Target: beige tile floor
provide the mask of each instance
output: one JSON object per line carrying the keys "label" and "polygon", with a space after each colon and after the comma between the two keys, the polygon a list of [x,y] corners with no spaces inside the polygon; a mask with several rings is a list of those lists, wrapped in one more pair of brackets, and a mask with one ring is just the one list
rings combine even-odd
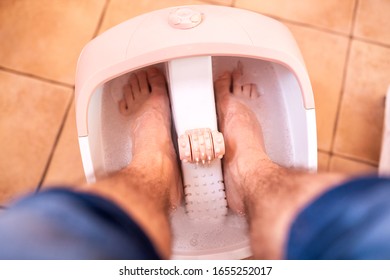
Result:
{"label": "beige tile floor", "polygon": [[285,23],[293,33],[302,51],[313,86],[317,110],[319,170],[324,171],[328,170],[357,174],[376,172],[379,158],[383,120],[385,92],[390,80],[390,0],[298,0],[294,1],[286,0],[140,0],[0,0],[0,205],[6,205],[21,194],[61,183],[76,184],[84,181],[76,134],[73,91],[77,58],[83,46],[96,35],[125,20],[148,11],[171,6],[189,4],[211,4],[233,6],[258,12],[275,18]]}

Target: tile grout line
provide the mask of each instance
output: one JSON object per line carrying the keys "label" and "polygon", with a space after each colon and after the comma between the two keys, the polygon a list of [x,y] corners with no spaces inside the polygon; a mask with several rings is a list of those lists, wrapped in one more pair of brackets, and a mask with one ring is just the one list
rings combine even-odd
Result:
{"label": "tile grout line", "polygon": [[360,37],[352,36],[352,39],[363,42],[369,44],[378,46],[383,47],[389,49],[390,47],[390,45],[388,44],[383,43],[374,41],[375,40],[372,40]]}
{"label": "tile grout line", "polygon": [[44,82],[59,86],[61,86],[72,89],[74,88],[74,85],[62,82],[57,81],[42,77],[32,74],[22,72],[4,67],[5,66],[0,66],[0,70],[17,75],[26,77],[38,80]]}
{"label": "tile grout line", "polygon": [[326,173],[329,169],[329,165],[331,156],[330,152],[323,150],[319,148],[317,148],[317,173],[318,171],[318,167],[319,159],[318,161],[319,156],[318,158],[318,153],[323,153],[329,156],[329,158],[325,169]]}
{"label": "tile grout line", "polygon": [[334,149],[337,131],[338,128],[341,109],[344,95],[346,87],[347,77],[350,59],[352,43],[353,39],[352,33],[354,29],[356,18],[357,11],[359,4],[359,0],[356,0],[354,10],[350,32],[348,43],[347,50],[344,67],[342,82],[342,86],[340,91],[340,95],[336,112],[336,119],[334,125],[332,138],[331,143],[331,148],[330,150],[332,154],[334,150]]}
{"label": "tile grout line", "polygon": [[352,161],[368,165],[375,167],[378,167],[378,164],[376,164],[367,160],[354,158],[354,157],[346,155],[334,153],[329,154],[333,157],[334,156],[335,156]]}
{"label": "tile grout line", "polygon": [[[358,40],[363,42],[368,43],[386,48],[390,48],[390,45],[388,44],[372,40],[357,36],[355,36],[351,33],[350,34],[350,35],[340,32],[310,24],[306,23],[303,23],[284,18],[273,15],[257,12],[264,15],[275,19],[280,21],[285,22],[303,27],[309,28],[324,32],[335,35],[346,37],[352,39]],[[356,15],[354,11],[353,22],[354,24],[355,22]],[[356,3],[354,10],[358,9],[357,8],[357,5]],[[353,30],[349,31],[353,32]]]}
{"label": "tile grout line", "polygon": [[330,151],[324,150],[320,148],[317,148],[317,151],[320,152],[330,154]]}
{"label": "tile grout line", "polygon": [[54,142],[47,161],[40,181],[39,181],[35,191],[36,193],[40,191],[42,187],[44,181],[46,177],[53,158],[54,156],[55,151],[57,147],[62,134],[65,126],[65,124],[71,108],[72,107],[72,103],[74,99],[74,91],[69,101],[69,103],[65,111],[65,113],[61,124],[59,128]]}
{"label": "tile grout line", "polygon": [[339,31],[335,31],[327,28],[314,25],[308,23],[304,23],[288,19],[265,13],[260,13],[259,11],[259,13],[272,18],[279,21],[284,22],[295,25],[308,28],[313,29],[327,33],[344,37],[352,37],[349,35]]}
{"label": "tile grout line", "polygon": [[[54,155],[56,149],[65,126],[66,121],[70,111],[72,103],[74,99],[74,91],[70,100],[67,108],[64,115],[63,120],[60,126],[58,131],[52,148],[48,159],[43,172],[41,179],[38,184],[36,188],[35,192],[39,192],[41,189],[45,179]],[[97,36],[104,19],[110,0],[107,0],[104,6],[100,17],[93,35],[92,38],[94,38]]]}
{"label": "tile grout line", "polygon": [[[14,74],[38,80],[52,84],[62,86],[69,88],[74,89],[74,85],[46,78],[32,74],[23,72],[8,68],[5,67],[0,65],[0,70]],[[110,0],[106,0],[105,4],[103,8],[103,11],[100,17],[96,28],[92,37],[93,38],[97,36],[104,19],[105,15],[107,11],[107,8],[110,2]]]}
{"label": "tile grout line", "polygon": [[332,157],[333,156],[329,154],[329,156],[326,167],[326,172],[330,172],[330,165]]}
{"label": "tile grout line", "polygon": [[359,0],[356,0],[355,2],[354,11],[353,9],[352,23],[350,29],[350,35],[352,39],[354,36],[355,25],[356,23],[357,13],[359,5]]}
{"label": "tile grout line", "polygon": [[335,156],[348,160],[355,162],[364,164],[369,165],[374,167],[378,167],[378,164],[376,164],[367,160],[355,158],[351,156],[341,154],[333,153],[329,153],[330,158],[331,157]]}
{"label": "tile grout line", "polygon": [[[316,30],[330,34],[349,38],[353,40],[358,40],[367,43],[379,46],[386,48],[390,48],[390,45],[385,43],[380,42],[356,36],[353,35],[353,29],[355,25],[356,17],[356,13],[358,5],[358,0],[356,0],[356,4],[355,4],[353,17],[352,19],[353,23],[349,35],[339,31],[335,31],[324,27],[320,27],[312,24],[300,22],[284,18],[269,14],[253,11],[255,12],[272,18],[279,21],[284,22],[302,27],[308,28]],[[232,7],[236,6],[235,5],[236,0],[233,0],[233,4]]]}
{"label": "tile grout line", "polygon": [[[320,149],[317,149],[317,152],[319,152],[323,153],[327,155],[331,158],[331,157],[335,156],[352,161],[359,163],[365,164],[368,165],[375,167],[378,167],[378,164],[376,164],[370,161],[362,159],[355,158],[351,156],[335,153]],[[330,164],[330,161],[329,162]]]}
{"label": "tile grout line", "polygon": [[[330,164],[332,156],[329,152],[327,152],[328,158],[325,170],[325,172],[329,172],[330,166]],[[318,167],[317,170],[318,172]]]}
{"label": "tile grout line", "polygon": [[107,9],[109,5],[110,1],[111,0],[106,0],[105,4],[103,8],[103,10],[100,17],[95,30],[92,38],[95,38],[99,33],[99,31],[102,25],[104,19],[107,12]]}

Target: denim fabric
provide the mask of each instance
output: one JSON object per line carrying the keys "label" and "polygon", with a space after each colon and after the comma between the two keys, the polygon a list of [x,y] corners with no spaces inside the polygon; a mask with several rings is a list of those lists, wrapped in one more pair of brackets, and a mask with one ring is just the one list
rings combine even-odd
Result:
{"label": "denim fabric", "polygon": [[[0,259],[158,259],[159,257],[151,242],[136,223],[122,210],[109,201],[94,195],[75,192],[65,189],[52,189],[20,200],[0,215]],[[390,259],[390,180],[377,178],[360,178],[341,185],[327,192],[311,203],[297,216],[290,229],[286,250],[286,259]]]}
{"label": "denim fabric", "polygon": [[83,193],[79,193],[64,189],[53,189],[22,199],[0,215],[0,259],[158,259],[159,257],[151,242],[136,223],[122,210],[112,203],[100,197]]}
{"label": "denim fabric", "polygon": [[286,259],[390,259],[390,180],[371,177],[355,179],[325,193],[303,210],[294,221],[290,231],[286,255]]}

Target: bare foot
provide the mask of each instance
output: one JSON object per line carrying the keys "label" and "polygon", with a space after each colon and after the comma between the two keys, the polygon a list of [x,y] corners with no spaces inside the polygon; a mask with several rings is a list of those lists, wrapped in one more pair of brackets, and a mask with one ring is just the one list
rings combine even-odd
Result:
{"label": "bare foot", "polygon": [[226,191],[229,207],[236,211],[246,213],[249,226],[252,253],[256,259],[278,259],[284,257],[290,226],[301,209],[321,193],[345,179],[338,174],[312,174],[302,171],[283,168],[272,162],[265,153],[262,130],[253,111],[241,100],[251,98],[257,98],[258,94],[254,85],[241,85],[242,70],[239,66],[232,74],[226,73],[215,82],[219,127],[225,138],[226,153],[223,162]]}
{"label": "bare foot", "polygon": [[254,191],[250,189],[252,185],[247,183],[251,176],[262,170],[257,170],[259,166],[267,168],[273,165],[265,152],[263,138],[262,130],[255,115],[250,108],[240,100],[260,98],[255,84],[248,84],[244,85],[241,83],[242,73],[242,68],[239,64],[237,69],[231,73],[225,72],[215,83],[215,87],[219,127],[225,138],[226,152],[223,162],[226,191],[228,203],[230,208],[235,211],[242,214],[246,212],[248,196]]}
{"label": "bare foot", "polygon": [[150,181],[156,180],[159,181],[163,180],[162,185],[166,186],[167,189],[151,190],[156,192],[156,195],[167,195],[170,199],[171,208],[175,208],[180,203],[181,195],[181,180],[175,153],[171,138],[171,120],[169,104],[165,79],[161,72],[155,68],[150,68],[145,71],[140,71],[130,76],[128,84],[124,86],[123,94],[123,98],[119,103],[119,108],[121,113],[130,119],[131,127],[130,131],[133,144],[132,153],[133,154],[132,161],[140,164],[136,166],[143,166],[143,171]]}

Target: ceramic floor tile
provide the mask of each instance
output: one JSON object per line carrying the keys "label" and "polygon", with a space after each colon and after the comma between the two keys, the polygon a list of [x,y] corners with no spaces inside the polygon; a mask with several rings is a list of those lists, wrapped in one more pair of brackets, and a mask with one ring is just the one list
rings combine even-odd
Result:
{"label": "ceramic floor tile", "polygon": [[390,0],[360,0],[359,3],[356,17],[356,21],[354,31],[354,36],[374,41],[385,44],[390,45]]}
{"label": "ceramic floor tile", "polygon": [[0,205],[21,194],[35,189],[41,179],[64,116],[67,107],[69,106],[72,90],[68,88],[5,72],[0,70],[0,155],[0,168],[1,172],[0,177]]}
{"label": "ceramic floor tile", "polygon": [[342,173],[354,175],[375,174],[377,173],[377,167],[372,165],[348,159],[333,155],[330,160],[329,171]]}
{"label": "ceramic floor tile", "polygon": [[43,184],[43,188],[50,186],[69,185],[71,186],[76,185],[80,185],[86,182],[84,175],[83,167],[80,154],[76,124],[74,102],[68,114],[68,116],[59,140]]}
{"label": "ceramic floor tile", "polygon": [[319,0],[298,0],[294,1],[288,0],[236,0],[235,5],[236,7],[243,8],[274,16],[301,23],[328,29],[334,31],[349,34],[352,24],[353,13],[355,4],[355,0],[345,0],[341,1],[337,0],[329,0],[325,1]]}
{"label": "ceramic floor tile", "polygon": [[328,169],[328,167],[330,156],[329,154],[324,152],[318,151],[318,171],[321,172],[326,172]]}
{"label": "ceramic floor tile", "polygon": [[390,83],[390,49],[379,46],[358,41],[353,41],[349,61],[345,90],[343,97],[334,147],[334,153],[341,154],[350,157],[372,162],[378,164],[381,146],[386,91]]}
{"label": "ceramic floor tile", "polygon": [[311,28],[303,27],[291,24],[287,24],[297,41],[300,48],[306,64],[314,92],[316,111],[317,122],[318,144],[319,149],[330,152],[336,118],[337,110],[339,102],[342,85],[344,68],[346,59],[348,43],[348,39],[343,36],[331,34],[321,31],[315,30]]}
{"label": "ceramic floor tile", "polygon": [[63,1],[41,0],[37,1],[23,0],[16,1],[10,0],[0,0],[0,65],[15,70],[66,83],[73,85],[77,59],[84,45],[92,39],[103,10],[105,0],[77,0]]}
{"label": "ceramic floor tile", "polygon": [[[122,22],[134,17],[151,11],[169,7],[185,5],[210,4],[211,1],[185,0],[161,0],[157,1],[153,0],[145,0],[141,1],[135,0],[111,0],[109,4],[101,27],[98,33],[101,33],[106,30]],[[226,1],[218,1],[218,0],[214,2],[228,2]]]}

